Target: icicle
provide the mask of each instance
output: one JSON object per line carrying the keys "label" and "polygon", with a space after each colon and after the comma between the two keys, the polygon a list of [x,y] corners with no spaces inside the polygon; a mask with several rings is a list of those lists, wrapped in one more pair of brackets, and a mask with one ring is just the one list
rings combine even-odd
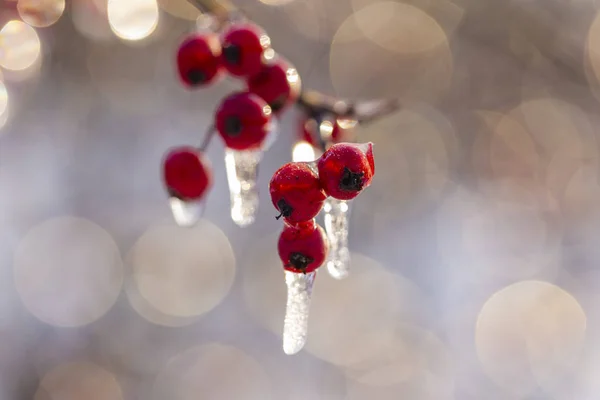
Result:
{"label": "icicle", "polygon": [[171,196],[169,200],[171,211],[176,224],[182,227],[190,227],[196,224],[202,215],[204,207],[204,201],[194,202],[187,202]]}
{"label": "icicle", "polygon": [[259,199],[256,185],[259,162],[262,156],[262,150],[260,149],[239,151],[230,149],[225,149],[225,162],[230,194],[232,220],[238,225],[244,227],[253,223],[258,209],[258,203]]}
{"label": "icicle", "polygon": [[329,243],[329,252],[327,264],[327,268],[330,275],[336,279],[343,279],[347,277],[349,273],[349,267],[350,255],[348,247],[348,231],[349,205],[346,201],[329,198],[325,201],[323,209],[324,215],[324,223],[325,229]]}
{"label": "icicle", "polygon": [[308,327],[309,310],[313,286],[317,271],[304,274],[285,271],[285,278],[288,292],[283,334],[283,349],[286,354],[290,355],[295,354],[303,348],[306,342]]}

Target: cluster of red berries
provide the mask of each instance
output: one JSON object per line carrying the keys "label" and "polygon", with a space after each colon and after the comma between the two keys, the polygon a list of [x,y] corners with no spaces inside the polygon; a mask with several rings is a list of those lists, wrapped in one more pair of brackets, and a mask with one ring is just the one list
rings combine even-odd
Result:
{"label": "cluster of red berries", "polygon": [[286,164],[276,171],[269,184],[272,203],[280,213],[278,219],[283,217],[285,225],[278,242],[278,253],[286,270],[298,273],[311,273],[323,264],[327,256],[328,246],[323,229],[314,220],[321,210],[325,201],[328,196],[340,200],[350,200],[356,197],[371,183],[375,170],[372,143],[362,144],[340,143],[332,145],[315,163],[295,162]]}
{"label": "cluster of red berries", "polygon": [[[185,39],[179,48],[177,55],[177,67],[179,76],[183,84],[189,88],[200,88],[218,81],[227,73],[231,76],[244,79],[246,86],[246,90],[230,94],[219,105],[215,114],[214,129],[218,132],[227,148],[238,151],[260,149],[272,128],[272,118],[278,115],[296,100],[300,92],[301,80],[295,68],[286,60],[273,51],[269,36],[259,27],[248,22],[231,22],[218,31],[197,32]],[[200,201],[209,190],[212,183],[212,173],[210,165],[202,155],[203,150],[191,147],[178,147],[169,151],[164,162],[164,179],[170,195],[184,201]]]}

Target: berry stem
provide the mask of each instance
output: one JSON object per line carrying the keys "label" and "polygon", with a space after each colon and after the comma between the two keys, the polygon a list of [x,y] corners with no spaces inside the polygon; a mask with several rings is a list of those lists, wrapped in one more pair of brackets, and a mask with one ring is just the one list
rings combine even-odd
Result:
{"label": "berry stem", "polygon": [[205,152],[210,144],[211,140],[214,135],[216,131],[215,126],[211,125],[207,130],[199,147],[198,148],[201,152]]}
{"label": "berry stem", "polygon": [[324,152],[326,151],[328,146],[322,133],[321,126],[323,122],[323,119],[322,114],[316,114],[314,120],[315,118],[316,124],[316,132],[313,134],[316,134],[317,143],[318,143],[321,151]]}
{"label": "berry stem", "polygon": [[215,16],[218,21],[222,24],[228,21],[232,15],[239,14],[239,10],[231,3],[227,0],[188,0],[191,4],[204,13],[209,13]]}

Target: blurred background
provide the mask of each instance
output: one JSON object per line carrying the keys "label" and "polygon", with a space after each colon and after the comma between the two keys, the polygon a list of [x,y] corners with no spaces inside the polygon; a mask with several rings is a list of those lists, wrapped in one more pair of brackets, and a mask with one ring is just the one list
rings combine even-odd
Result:
{"label": "blurred background", "polygon": [[187,399],[460,400],[588,400],[600,398],[600,251],[599,114],[600,76],[600,3],[596,0],[286,0],[239,0],[236,4],[269,32],[274,48],[296,65],[306,87],[349,99],[400,97],[406,108],[360,130],[361,141],[374,141],[377,170],[372,186],[352,204],[350,240],[353,270],[349,279],[337,282],[322,272],[315,285],[308,344],[299,355],[285,356],[280,346],[286,291],[275,245],[281,226],[265,192],[272,173],[289,159],[299,131],[293,111],[284,115],[277,141],[264,157],[259,184],[264,190],[257,223],[241,230],[230,219],[222,143],[215,139],[208,153],[216,174],[203,221],[194,229],[177,228],[172,220],[160,176],[161,157],[170,146],[199,143],[219,100],[240,85],[230,80],[205,90],[189,92],[177,82],[173,57],[182,38],[192,30],[199,13],[184,0],[45,0],[0,0],[0,400],[74,400]]}

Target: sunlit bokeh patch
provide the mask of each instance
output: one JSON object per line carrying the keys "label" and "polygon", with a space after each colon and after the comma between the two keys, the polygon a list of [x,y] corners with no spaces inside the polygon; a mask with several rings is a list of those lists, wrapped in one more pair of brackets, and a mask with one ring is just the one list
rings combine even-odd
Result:
{"label": "sunlit bokeh patch", "polygon": [[114,33],[120,38],[125,40],[134,41],[140,40],[145,38],[152,34],[158,25],[159,14],[158,5],[156,0],[108,0],[108,9],[107,13],[110,26]]}
{"label": "sunlit bokeh patch", "polygon": [[162,313],[178,317],[192,317],[206,313],[219,304],[229,292],[235,275],[235,260],[229,240],[219,228],[210,222],[204,220],[192,229],[181,228],[174,225],[160,225],[151,227],[137,241],[131,251],[131,257],[133,277],[139,291],[145,300]]}
{"label": "sunlit bokeh patch", "polygon": [[363,140],[375,142],[374,151],[377,158],[376,164],[387,166],[383,168],[378,168],[371,187],[361,195],[371,206],[373,211],[381,215],[383,223],[397,221],[393,217],[416,211],[438,199],[451,182],[449,175],[456,151],[457,143],[454,128],[444,116],[433,108],[425,107],[406,109],[374,122],[363,128],[358,133]]}
{"label": "sunlit bokeh patch", "polygon": [[0,31],[0,66],[8,70],[18,71],[27,69],[35,64],[36,60],[40,57],[41,49],[40,39],[34,28],[21,21],[13,20],[7,23]]}
{"label": "sunlit bokeh patch", "polygon": [[573,367],[580,354],[586,332],[586,315],[577,300],[562,288],[547,282],[537,281],[521,281],[499,291],[489,298],[481,310],[476,325],[476,346],[479,359],[486,373],[501,387],[513,394],[525,396],[533,391],[539,383],[543,385],[550,381],[563,378]]}
{"label": "sunlit bokeh patch", "polygon": [[412,54],[427,52],[438,46],[446,44],[447,38],[444,32],[436,21],[430,16],[418,8],[408,4],[390,1],[381,1],[363,8],[352,14],[359,28],[367,38],[383,48],[393,52]]}
{"label": "sunlit bokeh patch", "polygon": [[123,269],[121,256],[118,248],[110,235],[103,228],[88,220],[72,217],[61,217],[46,221],[32,228],[20,242],[15,254],[14,265],[14,275],[17,290],[24,304],[31,313],[41,320],[52,325],[64,327],[72,327],[86,325],[102,317],[114,304],[121,289],[123,278]]}
{"label": "sunlit bokeh patch", "polygon": [[296,0],[258,0],[262,3],[266,5],[275,6],[280,6],[288,4]]}
{"label": "sunlit bokeh patch", "polygon": [[92,400],[122,400],[123,397],[121,388],[114,374],[95,364],[84,362],[74,362],[56,366],[43,377],[37,390],[34,396],[34,400],[49,400],[53,399],[70,400],[77,400],[81,399]]}
{"label": "sunlit bokeh patch", "polygon": [[346,97],[398,97],[430,101],[438,97],[448,86],[453,73],[453,61],[446,34],[435,20],[414,6],[391,2],[382,2],[361,9],[347,19],[338,29],[331,43],[330,60],[330,73],[333,85],[338,95]]}
{"label": "sunlit bokeh patch", "polygon": [[[5,85],[1,80],[1,76],[0,79],[0,121],[8,112],[9,100],[8,93],[7,89]],[[2,126],[1,122],[0,124],[0,128]]]}
{"label": "sunlit bokeh patch", "polygon": [[[150,322],[157,325],[171,327],[181,327],[189,325],[197,321],[197,317],[183,317],[167,314],[161,311],[154,306],[141,295],[133,276],[129,276],[125,286],[125,293],[130,305],[141,317]],[[131,272],[132,262],[132,253],[130,252],[126,258],[126,263],[129,268],[129,272]]]}
{"label": "sunlit bokeh patch", "polygon": [[17,7],[19,15],[23,21],[32,26],[40,28],[48,27],[57,22],[62,15],[65,9],[65,0],[18,0]]}
{"label": "sunlit bokeh patch", "polygon": [[199,397],[209,399],[229,399],[262,400],[271,398],[272,394],[271,383],[268,375],[259,363],[247,353],[237,348],[217,343],[211,343],[189,349],[173,357],[157,377],[152,392],[152,399],[192,400]]}
{"label": "sunlit bokeh patch", "polygon": [[526,101],[511,111],[510,115],[521,120],[540,150],[546,169],[546,183],[557,196],[561,196],[570,177],[580,166],[591,163],[597,166],[598,162],[598,152],[594,129],[588,118],[579,107],[556,98],[547,97]]}
{"label": "sunlit bokeh patch", "polygon": [[307,142],[301,141],[294,145],[292,157],[294,162],[310,162],[315,160],[316,156],[314,147]]}

